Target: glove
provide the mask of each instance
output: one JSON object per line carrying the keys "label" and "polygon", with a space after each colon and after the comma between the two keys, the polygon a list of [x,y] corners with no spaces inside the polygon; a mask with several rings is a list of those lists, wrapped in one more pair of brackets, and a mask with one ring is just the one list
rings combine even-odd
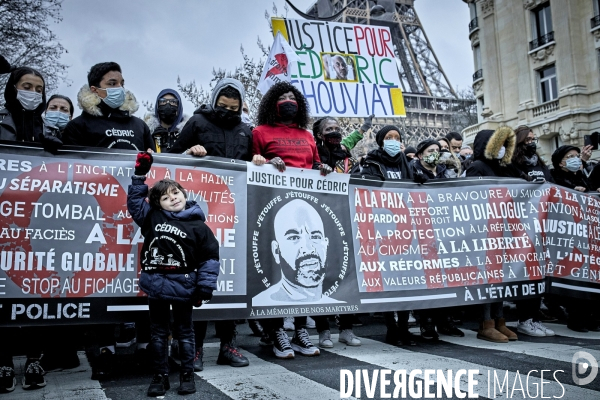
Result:
{"label": "glove", "polygon": [[423,172],[418,169],[417,168],[414,172],[414,182],[421,184],[427,182],[429,179]]}
{"label": "glove", "polygon": [[150,153],[143,151],[145,152],[139,152],[137,156],[135,165],[134,174],[138,176],[143,176],[147,174],[150,170],[151,166],[153,162],[153,158]]}
{"label": "glove", "polygon": [[58,129],[44,125],[44,129],[43,134],[41,138],[41,143],[45,151],[55,154],[59,148],[63,147],[63,143],[60,138],[60,133]]}
{"label": "glove", "polygon": [[[197,307],[201,306],[203,301],[207,301],[211,300],[213,296],[212,294],[212,290],[210,289],[205,289],[201,287],[196,287],[196,288],[192,296],[192,304],[196,307]],[[210,291],[205,291],[205,290],[209,290]]]}
{"label": "glove", "polygon": [[319,170],[322,176],[325,176],[334,171],[332,169],[329,165],[323,163],[319,165]]}
{"label": "glove", "polygon": [[371,114],[370,116],[364,119],[363,124],[360,129],[363,133],[367,132],[372,126],[372,121],[374,117],[374,114]]}

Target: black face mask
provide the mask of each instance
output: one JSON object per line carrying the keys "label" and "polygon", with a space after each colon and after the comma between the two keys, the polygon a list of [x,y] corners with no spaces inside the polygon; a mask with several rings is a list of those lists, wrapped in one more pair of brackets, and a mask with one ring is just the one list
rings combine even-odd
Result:
{"label": "black face mask", "polygon": [[281,120],[285,121],[293,119],[296,115],[298,111],[298,106],[296,101],[290,100],[279,102],[277,104],[277,112]]}
{"label": "black face mask", "polygon": [[327,147],[332,148],[336,147],[340,145],[342,139],[342,135],[340,131],[332,131],[324,135],[324,143],[325,143]]}
{"label": "black face mask", "polygon": [[217,121],[227,126],[234,126],[241,123],[241,116],[239,111],[234,111],[226,109],[226,108],[218,106],[214,108],[214,115]]}
{"label": "black face mask", "polygon": [[532,156],[536,153],[537,147],[536,143],[533,142],[525,145],[524,144],[523,152],[527,157],[531,157]]}
{"label": "black face mask", "polygon": [[171,124],[177,119],[177,115],[178,107],[170,105],[171,104],[164,104],[166,105],[162,105],[158,106],[158,112],[160,120],[166,123],[167,124]]}

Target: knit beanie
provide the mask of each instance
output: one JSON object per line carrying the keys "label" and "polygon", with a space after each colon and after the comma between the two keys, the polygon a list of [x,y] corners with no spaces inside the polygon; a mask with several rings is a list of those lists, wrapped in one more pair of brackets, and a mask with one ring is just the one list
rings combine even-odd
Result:
{"label": "knit beanie", "polygon": [[570,145],[564,145],[562,146],[561,146],[555,150],[551,157],[552,165],[553,163],[554,168],[559,168],[559,165],[562,160],[567,153],[572,150],[577,150],[578,153],[580,153],[580,148]]}
{"label": "knit beanie", "polygon": [[391,125],[386,125],[379,130],[376,135],[376,143],[377,143],[379,147],[383,147],[383,142],[385,137],[388,132],[393,130],[397,131],[400,135],[400,141],[402,141],[402,137],[400,129],[398,127]]}

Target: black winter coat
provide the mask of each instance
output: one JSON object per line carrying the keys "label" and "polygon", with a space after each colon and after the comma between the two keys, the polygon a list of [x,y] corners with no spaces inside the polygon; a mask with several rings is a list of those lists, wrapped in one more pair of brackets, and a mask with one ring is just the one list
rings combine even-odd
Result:
{"label": "black winter coat", "polygon": [[[186,302],[190,301],[197,289],[206,293],[210,293],[217,288],[216,284],[219,273],[219,245],[214,235],[204,223],[204,215],[196,203],[188,201],[185,210],[175,213],[152,208],[149,203],[145,200],[148,194],[148,187],[144,182],[144,178],[132,177],[132,184],[128,187],[127,207],[134,221],[139,226],[145,238],[140,257],[142,268],[139,284],[141,289],[151,298],[173,301]],[[152,237],[171,237],[175,244],[170,247],[176,251],[168,255],[177,258],[177,248],[185,253],[185,260],[196,265],[189,265],[187,270],[174,269],[171,273],[158,270],[154,272],[147,271],[153,264],[151,258],[156,259],[160,254],[153,255],[149,248]],[[170,231],[163,226],[161,231],[157,232],[153,222],[158,220],[166,222],[162,224],[178,228],[180,232],[184,232],[185,236]],[[155,243],[159,254],[161,248],[158,239]]]}
{"label": "black winter coat", "polygon": [[598,188],[590,188],[590,185],[582,170],[578,170],[578,171],[574,173],[569,171],[564,171],[562,168],[558,167],[552,170],[551,173],[553,177],[556,184],[572,189],[578,186],[586,187],[586,192],[591,190],[595,190]]}
{"label": "black winter coat", "polygon": [[183,128],[177,140],[168,152],[181,154],[194,145],[202,145],[206,150],[208,156],[213,156],[246,161],[251,161],[252,157],[252,133],[248,125],[242,122],[232,127],[225,127],[216,121],[212,108],[207,105],[202,105],[187,122]]}
{"label": "black winter coat", "polygon": [[110,108],[102,102],[97,107],[102,111],[102,115],[96,116],[89,113],[84,110],[81,115],[69,122],[66,127],[63,134],[63,144],[88,147],[97,147],[117,149],[124,149],[140,151],[145,151],[149,148],[155,151],[155,146],[148,127],[144,121],[123,110]]}
{"label": "black winter coat", "polygon": [[364,176],[370,176],[384,181],[389,180],[397,180],[401,179],[406,180],[413,180],[413,173],[406,157],[402,151],[394,157],[389,156],[382,148],[378,148],[368,153],[368,154],[361,164],[362,168],[360,174]]}

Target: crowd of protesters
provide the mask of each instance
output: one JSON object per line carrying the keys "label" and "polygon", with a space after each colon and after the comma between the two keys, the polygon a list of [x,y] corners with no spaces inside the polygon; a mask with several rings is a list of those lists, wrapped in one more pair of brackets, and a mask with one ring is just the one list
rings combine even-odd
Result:
{"label": "crowd of protesters", "polygon": [[[213,156],[252,162],[256,165],[270,164],[283,172],[287,167],[319,170],[321,174],[344,173],[384,181],[410,180],[420,184],[431,180],[489,176],[518,178],[528,181],[549,182],[582,192],[597,192],[600,187],[600,173],[588,167],[592,147],[560,146],[551,155],[551,169],[538,153],[537,138],[529,127],[521,126],[514,130],[508,127],[478,132],[472,146],[465,146],[459,133],[452,132],[444,137],[426,139],[414,146],[404,147],[401,129],[390,124],[375,131],[376,148],[358,158],[350,152],[372,128],[373,116],[366,118],[360,129],[346,133],[335,118],[325,117],[311,122],[310,110],[302,93],[293,85],[283,82],[274,85],[262,98],[256,118],[257,126],[253,127],[244,101],[245,89],[236,79],[226,78],[215,84],[209,103],[201,105],[191,117],[184,115],[181,96],[171,88],[159,91],[153,112],[140,119],[133,115],[139,106],[133,93],[125,89],[123,72],[117,63],[106,62],[92,66],[76,100],[83,112],[75,119],[72,99],[57,93],[47,99],[45,80],[42,74],[30,67],[6,68],[1,73],[10,73],[4,93],[5,106],[0,111],[0,140],[39,143],[50,153],[64,145],[132,150],[153,153],[176,153],[196,157]],[[333,348],[329,317],[303,315],[286,321],[282,318],[250,320],[249,324],[262,345],[271,347],[277,358],[294,358],[297,353],[307,356],[318,356],[321,348]],[[119,325],[120,335],[115,342],[115,325],[100,325],[95,330],[97,350],[92,360],[93,378],[100,379],[110,375],[115,355],[115,347],[137,344],[139,353],[154,359],[159,351],[164,354],[164,331],[160,340],[149,333],[158,322],[149,317]],[[75,349],[60,329],[24,328],[25,337],[33,331],[47,339],[30,341],[22,386],[27,390],[45,386],[44,369],[75,367],[80,364]],[[555,333],[543,324],[539,298],[516,302],[519,319],[516,333],[505,325],[502,302],[481,305],[478,339],[501,343],[518,340],[517,333],[537,337],[551,336]],[[192,339],[189,330],[173,332],[172,357],[176,360],[180,352],[182,374],[203,370],[203,346],[208,321],[194,321]],[[422,340],[436,340],[441,335],[461,337],[465,334],[455,326],[456,311],[453,307],[416,311]],[[236,345],[236,320],[217,320],[215,326],[221,344],[217,364],[245,367],[250,363]],[[571,298],[548,298],[547,303],[564,305],[568,313],[568,328],[579,332],[600,331],[592,308],[581,307]],[[396,345],[414,345],[417,337],[409,331],[409,311],[383,312],[387,329],[386,342]],[[9,340],[3,340],[0,346],[0,393],[14,390],[16,382]],[[339,315],[339,342],[352,346],[361,346],[361,340],[352,332],[358,317],[354,315]],[[154,372],[152,396],[163,395],[169,383],[164,381],[165,367],[163,362]],[[319,342],[315,346],[309,337],[306,326],[317,328]],[[291,340],[286,331],[286,327],[294,331]],[[110,131],[128,134],[106,134]],[[281,142],[280,137],[293,139]]]}

